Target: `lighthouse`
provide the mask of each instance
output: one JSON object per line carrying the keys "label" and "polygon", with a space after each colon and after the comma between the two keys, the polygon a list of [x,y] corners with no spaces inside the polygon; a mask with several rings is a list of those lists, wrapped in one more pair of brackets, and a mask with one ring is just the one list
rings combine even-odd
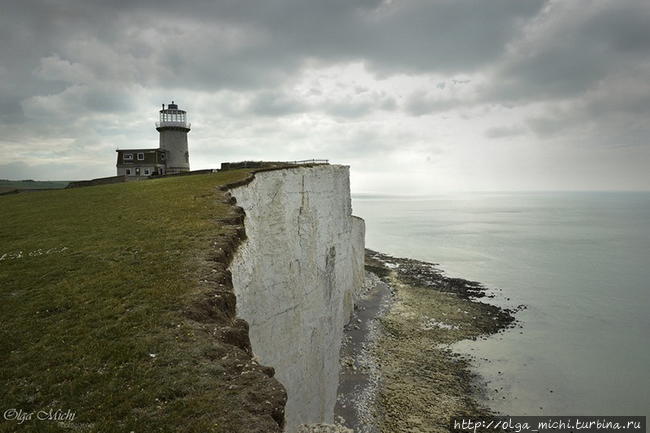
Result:
{"label": "lighthouse", "polygon": [[190,171],[189,161],[188,140],[187,136],[191,126],[187,119],[187,112],[179,109],[177,104],[172,101],[167,107],[163,104],[160,112],[160,117],[159,122],[156,122],[156,128],[159,133],[159,149],[166,152],[166,174],[175,174]]}
{"label": "lighthouse", "polygon": [[159,149],[141,148],[117,149],[117,176],[125,176],[126,181],[137,180],[157,176],[176,174],[190,171],[187,134],[190,130],[190,125],[187,121],[186,111],[179,109],[173,100],[166,109],[163,103],[159,121],[156,124],[156,128],[159,133]]}

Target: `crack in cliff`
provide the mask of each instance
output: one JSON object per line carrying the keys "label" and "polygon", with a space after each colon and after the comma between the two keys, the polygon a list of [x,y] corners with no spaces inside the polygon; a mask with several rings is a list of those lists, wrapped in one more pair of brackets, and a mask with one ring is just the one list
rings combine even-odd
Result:
{"label": "crack in cliff", "polygon": [[300,207],[298,211],[298,222],[297,226],[298,236],[300,239],[301,235],[301,224],[302,216],[305,205],[305,178],[303,174],[301,181],[301,188],[300,192],[301,198],[301,203]]}

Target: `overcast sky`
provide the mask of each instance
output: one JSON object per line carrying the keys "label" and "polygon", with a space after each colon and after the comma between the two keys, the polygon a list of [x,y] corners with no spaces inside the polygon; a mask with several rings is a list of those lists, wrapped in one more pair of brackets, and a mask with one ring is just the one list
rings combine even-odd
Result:
{"label": "overcast sky", "polygon": [[647,0],[575,1],[514,0],[140,0],[136,1],[110,0],[0,0],[0,178],[79,179],[115,175],[115,148],[158,147],[158,134],[154,127],[161,104],[173,100],[187,111],[193,126],[189,136],[191,169],[218,167],[221,161],[325,158],[351,166],[353,192],[374,192],[422,194],[453,190],[650,190],[650,4]]}

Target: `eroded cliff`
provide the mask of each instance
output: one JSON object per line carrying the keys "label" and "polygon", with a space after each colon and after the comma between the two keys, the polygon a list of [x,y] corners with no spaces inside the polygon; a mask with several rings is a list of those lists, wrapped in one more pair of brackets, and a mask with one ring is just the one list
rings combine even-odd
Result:
{"label": "eroded cliff", "polygon": [[230,190],[245,213],[244,224],[247,238],[238,249],[230,266],[234,290],[237,298],[237,316],[247,321],[252,349],[257,361],[275,368],[277,378],[287,390],[288,399],[285,411],[286,425],[289,432],[301,423],[332,422],[339,375],[339,354],[344,326],[351,314],[355,297],[363,282],[364,244],[364,223],[360,218],[352,217],[348,166],[319,165],[314,166],[257,172],[253,181]]}

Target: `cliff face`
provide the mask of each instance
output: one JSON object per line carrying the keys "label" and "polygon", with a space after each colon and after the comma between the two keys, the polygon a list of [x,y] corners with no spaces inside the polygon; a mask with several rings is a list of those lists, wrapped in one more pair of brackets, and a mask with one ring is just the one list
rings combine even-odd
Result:
{"label": "cliff face", "polygon": [[253,353],[260,363],[274,367],[277,379],[285,386],[288,396],[285,412],[287,431],[292,431],[300,423],[332,422],[339,375],[339,355],[344,325],[350,317],[355,297],[363,282],[364,228],[363,220],[352,216],[349,183],[349,169],[345,166],[322,165],[256,173],[254,181],[230,191],[246,214],[244,222],[247,238],[236,252],[230,267],[234,290],[237,297],[237,316],[247,321]]}

